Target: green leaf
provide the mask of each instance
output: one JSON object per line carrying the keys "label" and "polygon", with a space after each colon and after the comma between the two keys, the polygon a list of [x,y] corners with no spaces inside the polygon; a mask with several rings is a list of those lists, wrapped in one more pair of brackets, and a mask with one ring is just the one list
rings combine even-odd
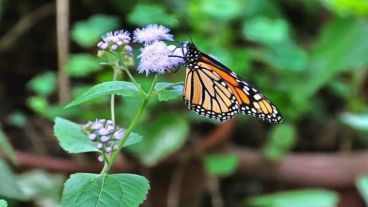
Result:
{"label": "green leaf", "polygon": [[[87,135],[81,131],[81,125],[75,123],[65,119],[59,117],[55,118],[54,133],[58,140],[62,148],[66,151],[70,153],[96,152],[101,151],[97,148],[97,144],[88,139]],[[143,137],[136,133],[131,133],[128,138],[128,140],[124,143],[124,147],[135,144],[142,141]]]}
{"label": "green leaf", "polygon": [[145,199],[149,189],[149,183],[147,179],[141,176],[132,174],[100,174],[78,173],[72,175],[65,184],[62,197],[62,206],[65,207],[86,206],[103,207],[138,207]]}
{"label": "green leaf", "polygon": [[179,24],[178,20],[171,15],[166,12],[164,8],[160,5],[152,4],[144,4],[138,3],[135,7],[132,12],[128,15],[128,20],[130,23],[142,26],[146,26],[146,25],[154,23],[161,24],[165,25],[169,27],[175,27]]}
{"label": "green leaf", "polygon": [[344,113],[340,116],[340,120],[345,124],[356,130],[358,130],[368,132],[368,114],[356,114],[348,113]]}
{"label": "green leaf", "polygon": [[350,15],[361,16],[368,16],[368,4],[366,0],[353,0],[355,1],[347,0],[335,0],[333,1],[323,1],[323,5],[324,5],[329,9],[335,13],[343,17]]}
{"label": "green leaf", "polygon": [[66,151],[70,153],[94,152],[99,152],[99,151],[96,146],[96,143],[93,142],[88,139],[87,135],[83,133],[81,129],[81,125],[75,123],[65,119],[58,117],[55,120],[54,129],[54,133],[61,147]]}
{"label": "green leaf", "polygon": [[282,158],[284,154],[288,152],[294,145],[296,140],[296,134],[297,132],[295,126],[290,124],[280,124],[275,126],[272,130],[269,138],[267,142],[263,148],[263,151],[266,157],[272,160],[278,160]]}
{"label": "green leaf", "polygon": [[83,47],[90,47],[97,43],[101,36],[101,35],[114,29],[118,27],[118,18],[116,17],[104,15],[95,15],[84,21],[80,21],[76,23],[75,24],[72,29],[71,33],[72,37],[77,43]]}
{"label": "green leaf", "polygon": [[38,75],[32,79],[27,84],[27,88],[32,91],[39,95],[43,96],[47,96],[52,94],[55,91],[56,87],[56,74],[53,72],[48,72]]}
{"label": "green leaf", "polygon": [[368,176],[366,175],[358,177],[356,181],[356,185],[366,204],[368,205]]}
{"label": "green leaf", "polygon": [[8,207],[8,205],[6,201],[2,199],[0,199],[0,207]]}
{"label": "green leaf", "polygon": [[77,105],[99,97],[112,94],[121,95],[125,97],[133,96],[137,96],[139,95],[139,91],[138,89],[133,83],[124,81],[108,81],[110,82],[106,82],[98,84],[94,86],[71,102],[65,107],[68,108]]}
{"label": "green leaf", "polygon": [[17,179],[7,164],[7,163],[0,159],[0,181],[1,179],[0,186],[0,195],[6,197],[21,200],[25,199],[24,198],[24,196],[22,192],[17,183]]}
{"label": "green leaf", "polygon": [[15,165],[17,162],[16,156],[13,148],[9,142],[8,139],[2,130],[0,128],[0,150],[4,152],[10,159]]}
{"label": "green leaf", "polygon": [[67,65],[67,70],[70,75],[74,77],[83,77],[101,69],[102,67],[103,66],[99,64],[99,62],[98,58],[89,54],[72,54]]}
{"label": "green leaf", "polygon": [[161,101],[167,101],[171,99],[174,99],[180,96],[183,96],[183,85],[179,83],[172,83],[164,82],[160,82],[155,85],[155,89],[158,94],[158,100]]}
{"label": "green leaf", "polygon": [[152,166],[168,156],[182,147],[186,139],[189,129],[188,123],[182,118],[178,116],[166,113],[155,119],[155,121],[148,124],[141,128],[141,132],[145,138],[144,142],[139,143],[128,148],[135,155],[147,166]]}
{"label": "green leaf", "polygon": [[64,177],[62,175],[52,174],[44,171],[38,170],[33,170],[20,175],[17,178],[17,182],[28,201],[29,200],[35,200],[39,203],[48,203],[44,206],[57,206],[54,204],[60,203],[60,197],[64,181]]}
{"label": "green leaf", "polygon": [[312,207],[336,207],[338,203],[339,199],[338,194],[334,192],[321,189],[304,189],[302,190],[298,190],[279,193],[272,194],[268,195],[256,196],[251,198],[246,201],[247,206],[252,207]]}
{"label": "green leaf", "polygon": [[[202,0],[198,2],[202,13],[207,14],[215,18],[220,21],[228,21],[236,18],[240,16],[244,12],[246,4],[242,3],[242,1],[232,0],[225,0],[227,1],[219,0]],[[224,9],[219,9],[219,8],[223,8]]]}
{"label": "green leaf", "polygon": [[208,173],[211,175],[216,176],[227,176],[233,174],[236,169],[239,163],[239,159],[236,155],[232,154],[223,155],[221,154],[215,154],[211,155],[207,155],[204,159],[204,163]]}

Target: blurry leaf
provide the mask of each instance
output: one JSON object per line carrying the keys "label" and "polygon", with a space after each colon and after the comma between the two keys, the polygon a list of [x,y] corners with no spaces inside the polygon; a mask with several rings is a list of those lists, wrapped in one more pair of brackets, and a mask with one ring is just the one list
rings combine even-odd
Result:
{"label": "blurry leaf", "polygon": [[202,12],[203,12],[203,15],[207,14],[221,21],[228,21],[235,18],[240,16],[244,10],[245,9],[243,1],[237,0],[225,0],[227,1],[219,0],[202,0],[198,2]]}
{"label": "blurry leaf", "polygon": [[334,192],[321,189],[305,189],[301,190],[297,190],[285,192],[270,194],[271,195],[256,196],[247,200],[246,204],[250,207],[337,207],[339,199],[338,194]]}
{"label": "blurry leaf", "polygon": [[306,100],[325,84],[338,74],[345,71],[350,71],[356,69],[365,69],[368,65],[368,58],[366,58],[366,54],[368,54],[368,41],[366,41],[366,35],[368,32],[368,20],[364,19],[337,19],[332,21],[323,28],[319,39],[315,45],[310,59],[309,72],[309,76],[305,76],[306,78],[294,92],[294,97],[301,97]]}
{"label": "blurry leaf", "polygon": [[263,148],[263,151],[266,157],[272,160],[277,160],[281,159],[283,155],[289,151],[294,145],[296,140],[296,135],[297,131],[294,125],[286,124],[280,124],[273,127],[270,136],[267,142]]}
{"label": "blurry leaf", "polygon": [[90,47],[96,44],[100,38],[102,34],[103,34],[112,30],[118,26],[118,18],[116,17],[104,15],[95,15],[86,20],[75,23],[72,29],[71,33],[73,39],[80,45],[84,47]]}
{"label": "blurry leaf", "polygon": [[189,127],[186,121],[180,117],[170,114],[166,113],[155,119],[154,122],[150,122],[149,125],[145,125],[142,129],[143,136],[145,137],[144,141],[130,147],[128,149],[134,153],[144,164],[148,166],[152,166],[161,160],[165,158],[174,152],[181,148],[185,141],[189,130]]}
{"label": "blurry leaf", "polygon": [[0,127],[0,150],[2,151],[9,157],[13,164],[16,164],[17,162],[16,156],[14,150],[12,146],[8,140],[8,139]]}
{"label": "blurry leaf", "polygon": [[11,113],[7,119],[8,122],[13,125],[21,128],[25,127],[28,121],[28,119],[27,115],[20,111],[16,111],[12,113]]}
{"label": "blurry leaf", "polygon": [[108,81],[110,82],[106,82],[95,85],[83,94],[75,99],[64,108],[68,108],[88,101],[99,97],[112,94],[121,95],[125,97],[133,96],[137,96],[139,95],[139,91],[135,85],[133,83],[124,81]]}
{"label": "blurry leaf", "polygon": [[60,175],[52,174],[39,170],[33,170],[18,176],[17,182],[25,196],[29,200],[36,200],[37,203],[46,203],[51,204],[47,206],[57,206],[58,203],[60,203],[60,196],[63,187],[64,177]]}
{"label": "blurry leaf", "polygon": [[359,16],[367,16],[368,14],[368,2],[365,0],[336,0],[330,1],[320,0],[325,5],[332,11],[342,16],[354,15]]}
{"label": "blurry leaf", "polygon": [[6,201],[2,199],[0,199],[0,207],[7,207],[8,206]]}
{"label": "blurry leaf", "polygon": [[171,15],[166,12],[164,8],[160,5],[150,4],[146,4],[138,3],[133,10],[128,16],[128,20],[130,23],[135,24],[141,26],[145,26],[149,24],[155,23],[156,24],[162,24],[169,27],[175,27],[179,24],[178,20]]}
{"label": "blurry leaf", "polygon": [[45,97],[35,96],[33,96],[29,98],[28,97],[27,102],[28,106],[33,110],[39,113],[44,114],[48,109],[49,108],[48,103]]}
{"label": "blurry leaf", "polygon": [[55,91],[56,85],[56,74],[53,72],[48,72],[38,75],[32,79],[27,84],[27,88],[32,91],[39,95],[43,96],[47,96],[51,94]]}
{"label": "blurry leaf", "polygon": [[274,45],[283,42],[289,38],[289,32],[288,25],[286,21],[282,19],[272,19],[264,17],[258,17],[245,22],[242,30],[243,34],[247,39],[267,45]]}
{"label": "blurry leaf", "polygon": [[133,174],[100,174],[78,173],[72,175],[66,182],[62,197],[62,206],[65,207],[86,206],[103,207],[138,207],[145,199],[149,189],[149,183],[147,179],[141,176]]}
{"label": "blurry leaf", "polygon": [[356,130],[367,131],[368,133],[368,114],[356,114],[348,113],[344,113],[340,116],[340,120],[345,124]]}
{"label": "blurry leaf", "polygon": [[281,11],[280,12],[279,3],[276,1],[262,0],[247,0],[245,8],[243,12],[248,18],[252,17],[256,17],[260,16],[267,15],[267,17],[276,18],[278,18],[282,16],[283,15]]}
{"label": "blurry leaf", "polygon": [[[89,140],[87,135],[83,133],[81,129],[81,125],[75,123],[59,117],[55,118],[54,133],[58,140],[62,148],[66,151],[70,153],[94,152],[98,152],[101,151],[97,148],[97,144]],[[128,140],[124,143],[124,147],[135,144],[142,141],[143,137],[136,133],[130,133]]]}
{"label": "blurry leaf", "polygon": [[64,150],[70,153],[94,152],[99,152],[99,151],[96,146],[96,143],[93,142],[88,139],[87,135],[83,133],[81,129],[81,125],[77,124],[65,119],[58,117],[55,120],[54,129],[54,133],[57,138],[60,145]]}
{"label": "blurry leaf", "polygon": [[183,86],[180,82],[180,85],[177,83],[160,82],[155,85],[155,89],[158,94],[158,99],[161,101],[168,101],[168,100],[176,98],[180,96],[183,96]]}
{"label": "blurry leaf", "polygon": [[357,178],[356,185],[366,204],[368,205],[368,177],[366,174],[365,176],[361,176]]}
{"label": "blurry leaf", "polygon": [[207,155],[204,159],[204,163],[207,171],[210,175],[215,176],[227,176],[233,174],[236,169],[239,163],[239,159],[236,155],[232,154],[228,154],[224,155],[220,154],[213,154],[211,155]]}
{"label": "blurry leaf", "polygon": [[103,67],[99,64],[99,62],[98,58],[92,55],[88,54],[72,54],[67,65],[67,70],[70,75],[76,77],[83,77],[90,74],[91,73],[97,71]]}
{"label": "blurry leaf", "polygon": [[24,196],[22,192],[17,183],[17,179],[7,164],[7,163],[0,159],[0,194],[1,196],[15,199],[19,200],[23,200]]}

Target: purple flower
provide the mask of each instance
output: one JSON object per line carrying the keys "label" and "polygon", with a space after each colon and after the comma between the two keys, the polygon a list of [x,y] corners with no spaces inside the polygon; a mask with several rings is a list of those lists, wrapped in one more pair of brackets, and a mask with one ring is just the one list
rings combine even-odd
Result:
{"label": "purple flower", "polygon": [[139,43],[147,45],[151,44],[156,41],[160,41],[167,40],[172,41],[173,39],[173,35],[168,33],[171,31],[167,27],[160,25],[155,24],[151,24],[143,28],[137,28],[134,32],[134,34],[133,41]]}
{"label": "purple flower", "polygon": [[98,149],[102,149],[104,145],[102,144],[104,143],[98,143],[97,146]]}
{"label": "purple flower", "polygon": [[163,73],[170,70],[170,69],[178,67],[182,62],[183,64],[183,58],[171,57],[169,56],[172,55],[173,51],[172,52],[172,47],[168,47],[165,42],[159,41],[149,45],[148,45],[141,49],[141,53],[138,57],[140,58],[140,62],[138,68],[137,68],[139,73],[146,73],[147,76],[150,72]]}
{"label": "purple flower", "polygon": [[104,143],[110,140],[110,137],[108,136],[101,136],[100,140],[102,140],[100,141]]}
{"label": "purple flower", "polygon": [[123,129],[120,129],[114,133],[114,135],[115,139],[119,140],[123,138],[121,137],[123,137],[125,133]]}
{"label": "purple flower", "polygon": [[95,141],[97,137],[97,135],[95,134],[89,134],[88,138],[92,141]]}
{"label": "purple flower", "polygon": [[98,130],[98,134],[102,136],[105,136],[109,134],[110,132],[111,131],[105,128],[102,128]]}
{"label": "purple flower", "polygon": [[102,50],[107,50],[108,48],[113,51],[115,51],[121,46],[129,44],[131,40],[129,32],[122,30],[116,30],[118,31],[111,32],[105,33],[107,34],[102,35],[102,39],[101,41],[97,43],[97,47]]}
{"label": "purple flower", "polygon": [[97,159],[99,160],[97,161],[103,162],[104,161],[104,157],[101,155],[99,155]]}

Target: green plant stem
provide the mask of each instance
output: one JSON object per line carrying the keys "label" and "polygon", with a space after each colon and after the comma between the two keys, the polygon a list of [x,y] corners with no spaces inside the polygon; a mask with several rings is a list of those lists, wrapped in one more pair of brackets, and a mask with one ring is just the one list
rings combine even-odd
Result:
{"label": "green plant stem", "polygon": [[[110,104],[111,108],[111,119],[115,125],[115,94],[112,94],[111,96],[111,100]],[[119,71],[118,69],[114,69],[113,72],[114,70],[113,75],[113,81],[117,80],[117,78]]]}
{"label": "green plant stem", "polygon": [[148,93],[147,92],[147,96],[145,96],[142,104],[137,113],[133,119],[129,126],[125,132],[124,136],[118,145],[118,150],[114,151],[109,162],[105,162],[105,164],[100,174],[108,173],[116,159],[119,154],[120,150],[122,149],[130,134],[135,127],[144,111],[149,101],[155,86],[157,79],[157,75],[155,75]]}
{"label": "green plant stem", "polygon": [[124,69],[130,79],[136,86],[145,97],[149,96],[148,95],[142,88],[135,79],[130,72],[129,69]]}

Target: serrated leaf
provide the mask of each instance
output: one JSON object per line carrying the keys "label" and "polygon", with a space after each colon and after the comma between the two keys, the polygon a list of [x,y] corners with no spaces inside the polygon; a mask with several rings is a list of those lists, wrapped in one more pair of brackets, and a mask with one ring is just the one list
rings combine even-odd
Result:
{"label": "serrated leaf", "polygon": [[56,87],[56,74],[53,72],[48,72],[38,75],[32,79],[27,83],[27,88],[33,92],[39,95],[43,96],[47,96],[51,94],[55,91]]}
{"label": "serrated leaf", "polygon": [[128,15],[128,20],[130,23],[142,26],[145,26],[154,22],[158,24],[162,24],[170,27],[174,27],[178,25],[178,20],[171,15],[166,12],[164,8],[161,5],[157,4],[137,4],[134,8],[132,12]]}
{"label": "serrated leaf", "polygon": [[0,207],[7,207],[8,206],[6,201],[2,199],[0,199]]}
{"label": "serrated leaf", "polygon": [[65,207],[86,206],[103,207],[138,207],[145,199],[149,189],[149,183],[147,179],[141,176],[133,174],[100,174],[78,173],[72,175],[65,184],[62,197],[62,206]]}
{"label": "serrated leaf", "polygon": [[186,139],[189,129],[188,123],[181,117],[166,113],[156,118],[155,121],[143,127],[140,132],[145,138],[144,142],[139,143],[128,148],[136,156],[147,166],[153,166],[161,160],[165,158],[182,147]]}
{"label": "serrated leaf", "polygon": [[226,155],[218,154],[211,154],[213,155],[209,155],[205,156],[204,161],[205,166],[207,171],[210,175],[217,176],[227,176],[233,174],[236,169],[239,163],[239,159],[236,155],[232,154],[224,154]]}
{"label": "serrated leaf", "polygon": [[133,83],[124,81],[108,81],[110,82],[106,82],[98,84],[94,86],[84,93],[75,99],[64,108],[68,108],[88,101],[102,96],[113,94],[120,95],[125,97],[132,96],[137,96],[139,95],[139,91],[138,89]]}
{"label": "serrated leaf", "polygon": [[[75,123],[65,119],[58,117],[55,120],[54,129],[54,133],[58,140],[62,148],[66,151],[70,153],[96,152],[101,151],[97,148],[97,144],[88,139],[87,135],[81,131],[81,125]],[[125,143],[124,142],[124,147],[135,144],[142,141],[143,137],[136,133],[130,133],[129,137]]]}
{"label": "serrated leaf", "polygon": [[72,38],[80,45],[84,47],[90,47],[96,44],[97,42],[103,34],[112,30],[118,26],[118,18],[113,16],[101,15],[95,15],[86,20],[75,23],[72,29],[71,34]]}
{"label": "serrated leaf", "polygon": [[356,185],[366,204],[368,205],[368,176],[366,175],[364,176],[362,176],[358,177],[357,182],[356,180]]}
{"label": "serrated leaf", "polygon": [[332,191],[321,189],[302,189],[304,190],[299,190],[277,193],[268,195],[256,196],[251,198],[246,201],[247,206],[252,207],[292,207],[336,207],[338,203],[339,199],[338,194]]}
{"label": "serrated leaf", "polygon": [[22,200],[24,199],[24,196],[22,192],[17,183],[17,179],[7,164],[7,163],[0,159],[0,181],[1,179],[0,186],[0,194],[1,196],[15,199]]}
{"label": "serrated leaf", "polygon": [[99,63],[99,59],[95,56],[93,56],[89,54],[72,54],[68,62],[67,67],[67,71],[71,76],[76,77],[82,77],[88,75],[93,72],[97,71],[103,67]]}
{"label": "serrated leaf", "polygon": [[155,89],[158,94],[158,100],[161,101],[167,101],[178,97],[183,96],[183,85],[176,83],[160,82],[155,85]]}
{"label": "serrated leaf", "polygon": [[55,120],[54,129],[54,133],[61,147],[66,151],[70,153],[94,152],[99,152],[99,151],[96,146],[96,143],[93,142],[88,139],[86,134],[83,133],[81,129],[81,125],[75,123],[65,119],[58,117]]}
{"label": "serrated leaf", "polygon": [[1,129],[0,130],[0,150],[4,152],[10,159],[15,165],[17,162],[15,153],[13,148],[9,142],[8,139]]}

